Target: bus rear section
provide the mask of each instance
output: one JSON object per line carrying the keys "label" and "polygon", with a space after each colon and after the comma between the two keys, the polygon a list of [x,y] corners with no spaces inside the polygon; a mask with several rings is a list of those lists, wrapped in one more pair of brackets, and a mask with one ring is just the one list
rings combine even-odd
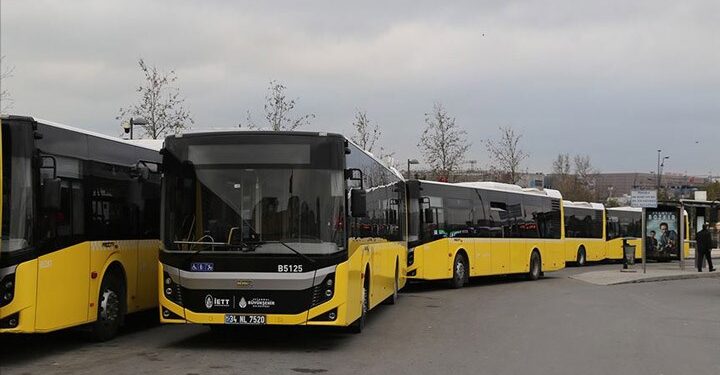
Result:
{"label": "bus rear section", "polygon": [[164,154],[163,209],[164,227],[160,260],[160,314],[163,323],[192,323],[212,325],[304,325],[352,326],[359,331],[364,323],[367,312],[382,301],[394,301],[405,280],[402,265],[406,257],[404,185],[400,178],[340,135],[298,132],[228,132],[187,134],[166,139]]}
{"label": "bus rear section", "polygon": [[615,207],[606,209],[606,259],[613,260],[622,260],[624,256],[623,247],[624,242],[635,246],[635,258],[639,260],[642,256],[641,240],[642,236],[642,209],[631,207]]}
{"label": "bus rear section", "polygon": [[422,280],[447,280],[452,287],[461,288],[470,277],[512,274],[527,274],[530,279],[537,279],[544,272],[562,269],[565,265],[562,238],[562,210],[560,193],[553,190],[522,189],[518,186],[493,183],[474,183],[454,184],[414,180],[407,182],[409,211],[409,231],[408,278]]}
{"label": "bus rear section", "polygon": [[2,240],[0,247],[0,333],[41,333],[88,324],[95,338],[102,340],[111,339],[122,325],[124,314],[157,307],[157,273],[160,176],[154,172],[160,159],[159,150],[133,145],[121,140],[27,117],[10,116],[2,118]]}
{"label": "bus rear section", "polygon": [[603,205],[598,203],[563,201],[564,220],[565,232],[565,261],[580,266],[584,266],[590,261],[594,262],[604,260],[606,256],[605,251],[606,247],[605,242],[605,209]]}

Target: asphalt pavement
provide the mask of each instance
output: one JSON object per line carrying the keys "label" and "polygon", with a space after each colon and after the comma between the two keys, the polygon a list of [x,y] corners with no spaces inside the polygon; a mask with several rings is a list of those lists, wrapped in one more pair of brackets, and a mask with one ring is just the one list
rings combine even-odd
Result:
{"label": "asphalt pavement", "polygon": [[565,269],[534,282],[502,277],[473,280],[470,286],[457,290],[446,289],[443,284],[415,284],[405,288],[396,306],[382,306],[372,311],[365,331],[358,336],[335,330],[284,328],[232,330],[220,333],[212,332],[206,327],[191,325],[158,326],[152,314],[133,316],[121,336],[111,342],[98,344],[87,341],[80,331],[74,330],[42,335],[0,337],[0,374],[250,374],[568,374],[720,374],[720,278],[692,279],[606,286],[596,285],[568,277],[582,272],[618,269],[618,264]]}

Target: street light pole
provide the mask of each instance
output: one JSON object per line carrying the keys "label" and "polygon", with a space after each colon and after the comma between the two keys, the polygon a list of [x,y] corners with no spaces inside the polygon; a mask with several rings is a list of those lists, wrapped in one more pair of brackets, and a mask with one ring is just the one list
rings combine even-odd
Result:
{"label": "street light pole", "polygon": [[416,159],[408,159],[407,162],[407,179],[411,179],[411,164],[419,164],[419,161]]}
{"label": "street light pole", "polygon": [[657,184],[657,190],[660,191],[660,153],[662,153],[662,150],[658,150],[658,167]]}
{"label": "street light pole", "polygon": [[141,117],[133,118],[131,117],[128,122],[122,124],[123,130],[124,128],[125,133],[129,133],[129,139],[132,140],[133,138],[133,130],[134,126],[138,125],[143,126],[143,125],[147,125],[147,121],[143,118]]}

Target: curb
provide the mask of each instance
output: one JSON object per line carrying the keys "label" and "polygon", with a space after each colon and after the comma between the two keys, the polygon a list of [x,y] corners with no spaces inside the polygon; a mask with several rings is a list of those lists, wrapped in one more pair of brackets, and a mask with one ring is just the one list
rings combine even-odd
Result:
{"label": "curb", "polygon": [[693,274],[670,275],[664,276],[653,276],[640,279],[625,281],[615,282],[617,283],[605,284],[608,285],[613,285],[632,284],[637,283],[656,282],[661,281],[684,280],[692,279],[711,278],[720,278],[720,272],[716,272],[718,271],[712,273],[708,272],[698,272],[697,275]]}
{"label": "curb", "polygon": [[[640,269],[639,273],[634,274],[637,278],[630,279],[617,277],[616,271],[595,271],[569,276],[568,278],[584,282],[595,285],[606,286],[629,284],[666,281],[711,278],[720,278],[720,271],[711,273],[709,272],[689,272],[652,276],[652,274],[643,277]],[[601,274],[604,272],[609,272],[606,274]],[[592,273],[595,275],[587,275]]]}

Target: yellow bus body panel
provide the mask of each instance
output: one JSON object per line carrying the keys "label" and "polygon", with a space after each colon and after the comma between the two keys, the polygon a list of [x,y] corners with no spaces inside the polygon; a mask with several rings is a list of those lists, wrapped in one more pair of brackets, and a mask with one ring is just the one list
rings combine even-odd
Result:
{"label": "yellow bus body panel", "polygon": [[458,253],[463,252],[467,255],[470,271],[470,276],[483,276],[524,273],[529,272],[530,257],[533,250],[537,249],[541,257],[543,271],[554,271],[564,268],[565,264],[563,242],[559,239],[539,239],[448,238],[438,240],[418,246],[414,250],[414,263],[407,268],[409,272],[415,271],[415,275],[407,278],[425,280],[444,280],[451,279],[453,275],[452,265]]}
{"label": "yellow bus body panel", "polygon": [[90,244],[86,242],[38,257],[37,296],[35,331],[40,332],[46,332],[82,324],[88,322],[88,311],[87,307],[90,279],[88,270],[90,262]]}
{"label": "yellow bus body panel", "polygon": [[577,262],[577,256],[581,246],[585,248],[586,260],[589,261],[600,261],[606,258],[606,244],[604,239],[596,238],[565,238],[565,262]]}
{"label": "yellow bus body panel", "polygon": [[0,333],[4,332],[21,333],[27,333],[34,332],[35,328],[36,295],[37,279],[37,268],[38,260],[35,259],[21,263],[17,267],[15,273],[15,291],[13,301],[0,309],[0,320],[16,313],[19,313],[19,326],[9,329],[0,329]]}
{"label": "yellow bus body panel", "polygon": [[[298,314],[265,314],[267,325],[302,325],[347,326],[359,318],[361,314],[362,286],[365,278],[370,276],[370,308],[375,307],[393,294],[396,264],[398,268],[399,289],[407,283],[405,278],[407,249],[404,242],[389,242],[377,239],[350,239],[349,244],[349,255],[348,260],[337,265],[335,273],[335,286],[333,298]],[[160,289],[159,294],[160,306],[160,321],[164,323],[224,324],[225,313],[205,313],[192,311],[184,308],[169,300]],[[313,321],[312,319],[329,311],[337,307],[337,318],[333,321]],[[166,308],[183,319],[169,319],[162,316],[162,308]],[[158,262],[159,271],[156,285],[164,285],[162,264]],[[365,272],[366,266],[370,271],[369,276]]]}
{"label": "yellow bus body panel", "polygon": [[85,242],[43,255],[36,259],[19,264],[15,272],[16,282],[14,299],[10,304],[0,309],[0,319],[18,312],[20,313],[18,327],[0,330],[0,332],[27,333],[36,333],[48,332],[93,322],[97,317],[97,307],[100,285],[111,264],[118,263],[123,270],[126,281],[127,313],[157,307],[157,276],[158,240],[125,240],[123,241],[99,241]]}

